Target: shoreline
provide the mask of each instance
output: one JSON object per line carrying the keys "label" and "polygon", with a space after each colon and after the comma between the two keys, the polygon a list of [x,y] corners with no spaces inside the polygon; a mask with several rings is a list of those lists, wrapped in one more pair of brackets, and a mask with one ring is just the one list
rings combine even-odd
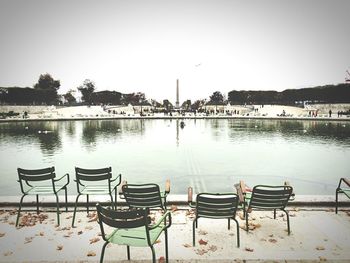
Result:
{"label": "shoreline", "polygon": [[93,120],[130,120],[134,119],[138,120],[143,120],[147,119],[154,120],[158,119],[171,120],[176,120],[195,119],[193,120],[202,119],[226,119],[249,120],[284,120],[307,121],[325,121],[346,122],[350,121],[350,117],[289,117],[257,116],[107,116],[101,116],[93,117],[66,117],[34,118],[14,118],[0,119],[0,123],[19,122],[44,121],[70,121]]}

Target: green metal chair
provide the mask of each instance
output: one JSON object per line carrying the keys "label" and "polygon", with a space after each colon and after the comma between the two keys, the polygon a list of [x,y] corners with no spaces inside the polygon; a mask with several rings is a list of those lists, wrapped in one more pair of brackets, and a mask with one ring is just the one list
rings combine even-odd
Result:
{"label": "green metal chair", "polygon": [[[49,168],[39,169],[25,169],[19,168],[17,169],[19,178],[18,182],[20,183],[21,191],[23,195],[21,196],[16,222],[16,226],[18,226],[19,219],[23,201],[24,197],[28,195],[36,195],[37,212],[39,215],[39,195],[55,195],[56,199],[57,213],[57,221],[58,225],[60,224],[59,211],[59,203],[58,192],[64,189],[65,193],[66,211],[68,211],[67,200],[67,186],[69,183],[69,174],[64,175],[58,179],[56,179],[55,168],[50,166]],[[66,178],[66,182],[60,181],[64,178]]]}
{"label": "green metal chair", "polygon": [[[106,246],[110,243],[127,246],[127,257],[130,261],[130,247],[150,247],[152,252],[152,262],[156,263],[156,256],[154,246],[162,232],[164,231],[165,235],[165,246],[166,262],[168,262],[168,235],[167,230],[171,225],[171,215],[170,211],[166,212],[154,225],[151,225],[147,209],[116,210],[111,210],[104,208],[97,203],[98,218],[98,222],[100,226],[102,237],[105,242],[102,249],[100,260],[101,263],[103,262],[104,255]],[[107,235],[105,231],[104,225],[105,225],[116,229]]]}
{"label": "green metal chair", "polygon": [[253,209],[268,210],[274,210],[274,219],[276,219],[276,209],[281,210],[286,213],[287,219],[288,235],[290,234],[290,230],[289,215],[285,208],[293,193],[293,189],[290,185],[274,186],[262,185],[258,185],[253,188],[250,198],[246,202],[248,203],[248,207],[245,209],[246,229],[247,233],[249,231],[248,218],[248,214],[252,212]]}
{"label": "green metal chair", "polygon": [[[112,176],[112,171],[111,167],[98,169],[85,169],[77,167],[75,169],[76,175],[76,179],[74,180],[77,184],[77,190],[78,194],[76,198],[72,222],[72,227],[74,227],[74,223],[76,214],[78,200],[81,195],[86,195],[87,201],[87,213],[89,213],[89,195],[109,195],[111,202],[111,206],[116,208],[117,200],[117,187],[121,182],[121,173],[113,179]],[[115,195],[115,201],[112,196],[113,190]]]}
{"label": "green metal chair", "polygon": [[198,226],[198,218],[223,219],[228,219],[228,229],[230,229],[230,219],[234,220],[236,224],[237,234],[237,247],[240,247],[239,222],[235,219],[238,205],[238,198],[237,194],[231,193],[201,193],[197,195],[196,200],[196,205],[192,204],[192,189],[190,186],[188,193],[188,199],[190,207],[195,208],[196,212],[195,218],[193,222],[193,246],[195,246],[195,230]]}
{"label": "green metal chair", "polygon": [[341,178],[339,182],[338,186],[336,190],[336,199],[335,212],[337,215],[338,211],[338,194],[345,194],[349,199],[350,197],[350,180],[345,178]]}
{"label": "green metal chair", "polygon": [[131,208],[160,208],[164,211],[167,211],[166,204],[166,199],[170,191],[170,184],[167,180],[166,189],[163,193],[160,189],[159,185],[155,184],[126,184],[122,186],[122,192],[127,204]]}

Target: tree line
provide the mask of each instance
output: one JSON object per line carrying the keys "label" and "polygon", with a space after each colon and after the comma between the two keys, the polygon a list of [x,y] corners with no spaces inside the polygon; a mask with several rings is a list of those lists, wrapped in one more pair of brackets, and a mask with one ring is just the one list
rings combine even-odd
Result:
{"label": "tree line", "polygon": [[[180,108],[187,110],[195,110],[206,104],[217,105],[222,105],[227,103],[240,105],[247,104],[274,104],[293,105],[298,102],[321,103],[350,103],[350,83],[345,84],[319,86],[311,88],[293,89],[288,89],[281,92],[275,91],[257,91],[233,90],[229,92],[227,100],[220,91],[216,91],[210,96],[208,101],[204,99],[198,100],[192,103],[191,100],[185,100]],[[53,78],[49,73],[40,75],[37,83],[33,85],[33,88],[26,87],[26,88],[17,87],[5,88],[0,88],[0,103],[26,105],[56,105],[63,101],[66,104],[73,105],[77,103],[75,92],[77,91],[72,89],[62,95],[57,94],[60,87],[60,81]],[[171,110],[173,106],[168,99],[164,100],[162,104],[154,100],[147,100],[145,94],[141,92],[126,94],[115,91],[96,91],[96,84],[87,78],[77,89],[81,94],[82,102],[87,105],[111,104],[114,105],[149,105],[151,104],[156,107],[163,107],[167,110]]]}

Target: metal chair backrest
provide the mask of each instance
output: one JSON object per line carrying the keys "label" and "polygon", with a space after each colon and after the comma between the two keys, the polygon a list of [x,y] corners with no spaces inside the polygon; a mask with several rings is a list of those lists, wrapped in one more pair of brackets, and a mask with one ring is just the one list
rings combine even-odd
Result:
{"label": "metal chair backrest", "polygon": [[19,168],[17,169],[20,181],[21,180],[34,182],[32,181],[40,181],[53,180],[55,177],[55,168],[53,167],[48,167],[50,168],[38,169],[25,169]]}
{"label": "metal chair backrest", "polygon": [[76,177],[77,181],[87,181],[94,182],[98,181],[109,180],[112,178],[111,167],[98,169],[85,169],[77,167],[75,167]]}
{"label": "metal chair backrest", "polygon": [[138,208],[154,208],[159,207],[164,209],[159,186],[156,184],[125,184],[122,188],[123,193],[126,201],[129,207]]}
{"label": "metal chair backrest", "polygon": [[196,198],[196,211],[197,217],[216,218],[234,218],[236,214],[238,203],[238,196],[233,193],[227,193],[223,194],[217,193],[216,194],[212,193],[199,193]]}
{"label": "metal chair backrest", "polygon": [[95,206],[97,207],[98,217],[99,221],[98,222],[100,226],[103,239],[107,240],[103,224],[105,224],[112,228],[125,229],[129,229],[136,228],[144,226],[145,228],[147,241],[150,244],[149,228],[148,227],[150,220],[147,215],[148,211],[145,209],[141,209],[119,210],[115,210],[103,208],[99,203]]}
{"label": "metal chair backrest", "polygon": [[293,190],[292,186],[272,186],[262,185],[258,185],[253,188],[252,193],[251,199],[249,204],[249,208],[255,208],[271,210],[274,209],[281,209],[283,210],[286,206],[292,194]]}

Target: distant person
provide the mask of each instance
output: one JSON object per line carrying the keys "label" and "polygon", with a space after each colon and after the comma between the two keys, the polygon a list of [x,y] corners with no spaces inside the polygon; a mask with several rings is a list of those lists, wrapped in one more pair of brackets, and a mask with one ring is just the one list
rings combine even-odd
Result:
{"label": "distant person", "polygon": [[329,117],[332,117],[332,110],[330,108],[329,113]]}

